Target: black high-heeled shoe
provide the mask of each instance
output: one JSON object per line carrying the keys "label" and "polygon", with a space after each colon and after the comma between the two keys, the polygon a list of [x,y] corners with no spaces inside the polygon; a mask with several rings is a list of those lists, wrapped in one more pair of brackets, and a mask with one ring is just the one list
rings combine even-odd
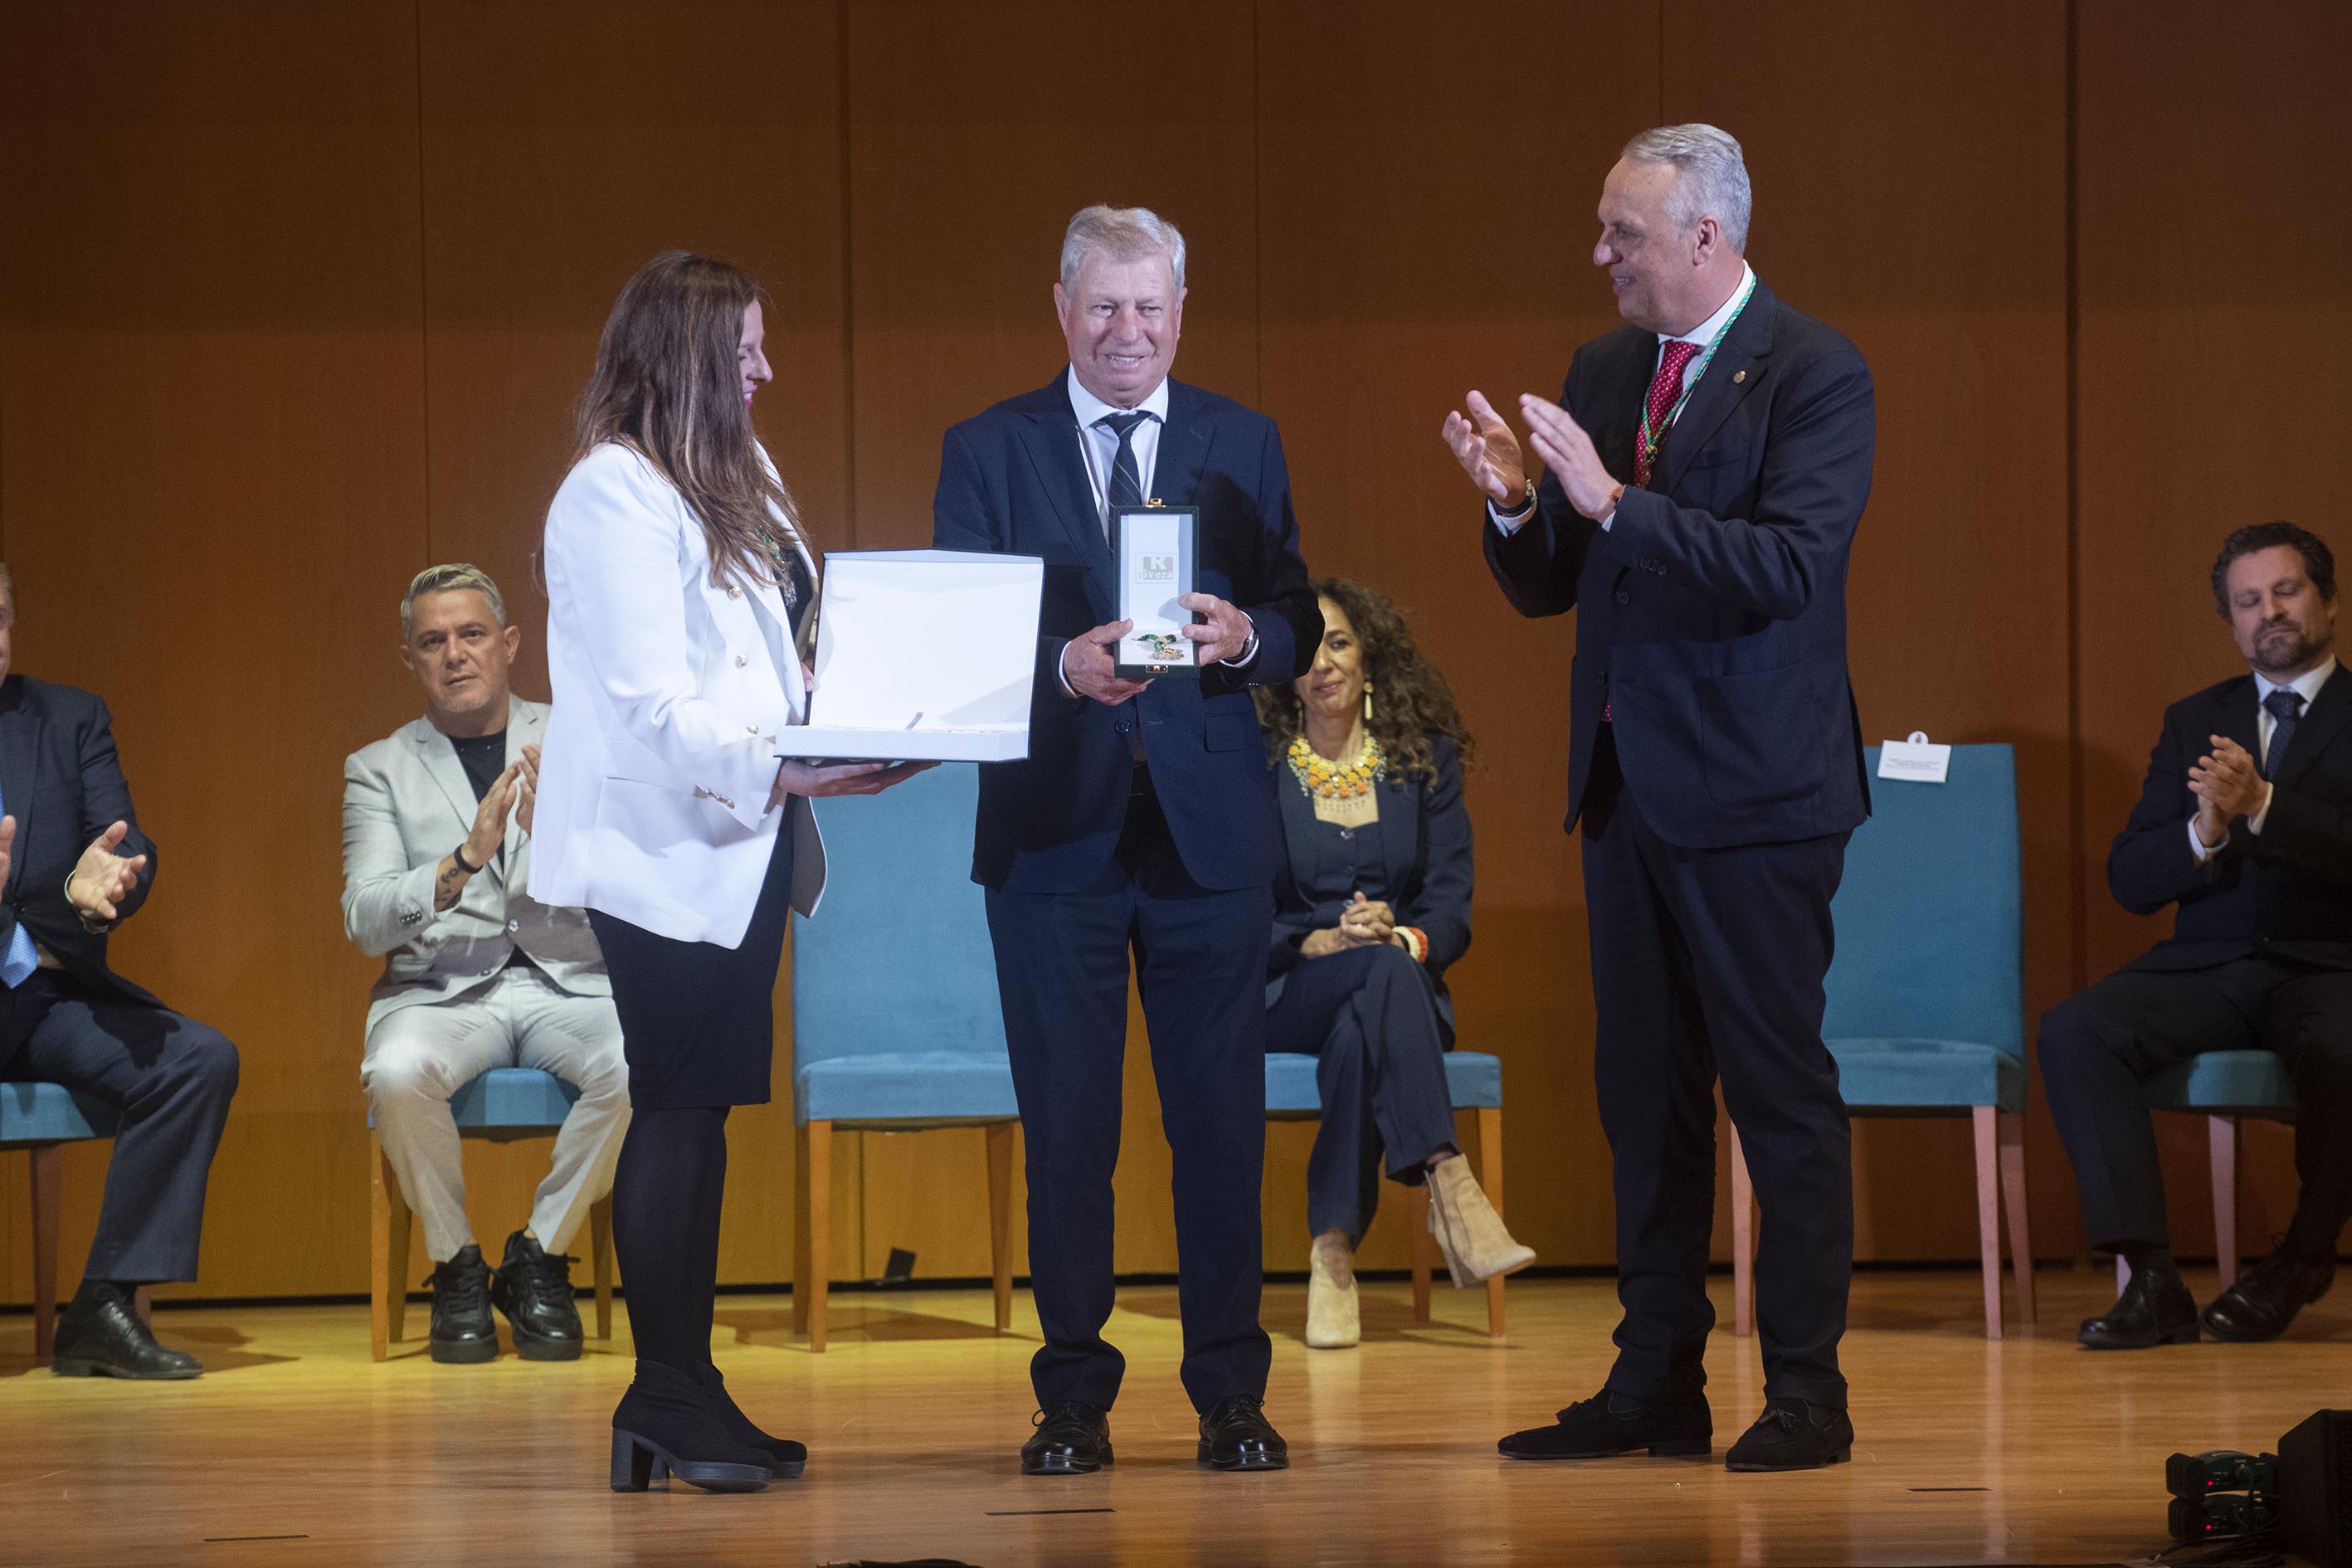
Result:
{"label": "black high-heeled shoe", "polygon": [[713,1491],[751,1491],[763,1489],[772,1478],[773,1461],[766,1449],[744,1444],[736,1435],[723,1405],[697,1377],[663,1363],[640,1361],[635,1378],[614,1413],[610,1486],[616,1491],[643,1491],[656,1479],[676,1479]]}
{"label": "black high-heeled shoe", "polygon": [[[748,1418],[725,1390],[723,1376],[714,1366],[705,1366],[697,1374],[704,1388],[714,1395],[722,1419],[727,1421],[730,1432],[741,1444],[765,1451],[770,1457],[771,1476],[776,1479],[795,1479],[803,1473],[808,1454],[804,1446],[794,1440],[772,1436]],[[658,1481],[667,1474],[666,1463],[657,1457],[654,1461],[651,1479]]]}

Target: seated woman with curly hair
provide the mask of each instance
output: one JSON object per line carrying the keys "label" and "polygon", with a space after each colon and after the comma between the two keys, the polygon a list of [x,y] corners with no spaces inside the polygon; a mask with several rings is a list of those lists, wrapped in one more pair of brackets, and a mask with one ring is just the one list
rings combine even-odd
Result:
{"label": "seated woman with curly hair", "polygon": [[1276,784],[1287,854],[1275,879],[1276,914],[1269,957],[1267,1050],[1317,1055],[1322,1120],[1308,1165],[1310,1260],[1307,1342],[1312,1349],[1354,1346],[1360,1333],[1351,1256],[1377,1210],[1381,1177],[1430,1187],[1430,1224],[1458,1289],[1527,1266],[1536,1255],[1512,1238],[1456,1149],[1443,1057],[1454,1041],[1452,1005],[1442,975],[1470,944],[1472,829],[1462,796],[1462,765],[1471,743],[1445,679],[1421,658],[1398,607],[1387,596],[1344,579],[1317,582],[1326,629],[1311,670],[1287,687],[1255,689]]}

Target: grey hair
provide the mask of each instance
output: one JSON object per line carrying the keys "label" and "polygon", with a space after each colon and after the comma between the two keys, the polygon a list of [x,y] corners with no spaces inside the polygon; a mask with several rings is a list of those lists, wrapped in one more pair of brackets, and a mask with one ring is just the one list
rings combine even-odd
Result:
{"label": "grey hair", "polygon": [[1624,159],[1673,165],[1682,175],[1667,197],[1667,215],[1678,230],[1688,231],[1706,216],[1717,217],[1726,244],[1736,254],[1744,254],[1752,207],[1751,189],[1740,143],[1727,132],[1701,121],[1645,130],[1626,143],[1621,154]]}
{"label": "grey hair", "polygon": [[1085,256],[1099,250],[1117,262],[1129,262],[1163,254],[1168,259],[1174,287],[1181,294],[1185,285],[1186,242],[1177,226],[1144,207],[1118,208],[1100,204],[1086,207],[1073,216],[1066,230],[1060,258],[1059,281],[1066,292],[1075,288]]}
{"label": "grey hair", "polygon": [[487,573],[470,563],[451,563],[429,567],[416,574],[408,587],[401,605],[401,620],[404,643],[413,636],[415,604],[425,595],[436,592],[472,591],[480,593],[486,599],[497,623],[502,628],[508,624],[502,594]]}

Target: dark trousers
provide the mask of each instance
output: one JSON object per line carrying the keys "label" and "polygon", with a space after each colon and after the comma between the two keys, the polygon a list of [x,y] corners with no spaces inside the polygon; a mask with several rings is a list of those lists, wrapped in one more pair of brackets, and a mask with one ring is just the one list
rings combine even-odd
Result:
{"label": "dark trousers", "polygon": [[1301,961],[1285,974],[1281,994],[1266,1014],[1266,1049],[1316,1056],[1321,1119],[1307,1170],[1309,1237],[1337,1228],[1348,1234],[1351,1247],[1360,1242],[1376,1215],[1383,1155],[1391,1180],[1420,1185],[1428,1156],[1454,1141],[1453,1119],[1443,1059],[1445,1044],[1434,1005],[1434,989],[1425,970],[1401,948],[1362,947]]}
{"label": "dark trousers", "polygon": [[1755,1277],[1766,1395],[1846,1405],[1836,1350],[1843,1331],[1853,1256],[1850,1124],[1821,1029],[1832,940],[1830,903],[1841,879],[1846,836],[1708,850],[1682,849],[1655,837],[1620,779],[1597,777],[1584,802],[1583,863],[1597,1019],[1595,1068],[1600,1112],[1612,1154],[1622,1320],[1608,1387],[1643,1400],[1684,1396],[1705,1384],[1701,1355],[1715,1316],[1706,1291],[1715,1179],[1715,1080],[1741,1138],[1763,1217]]}
{"label": "dark trousers", "polygon": [[2053,1117],[2075,1170],[2089,1239],[2101,1251],[2166,1244],[2168,1233],[2157,1144],[2142,1083],[2161,1069],[2209,1050],[2270,1049],[2281,1055],[2297,1093],[2295,1158],[2302,1188],[2285,1241],[2299,1253],[2333,1256],[2352,1206],[2352,973],[2256,955],[2193,970],[2126,969],[2052,1007],[2042,1017],[2038,1053]]}
{"label": "dark trousers", "polygon": [[1272,917],[1271,889],[1204,890],[1185,873],[1141,767],[1121,841],[1102,882],[1082,893],[1045,894],[988,890],[986,903],[1025,1147],[1032,1288],[1045,1341],[1032,1362],[1033,1384],[1041,1407],[1073,1400],[1110,1407],[1120,1384],[1124,1359],[1101,1335],[1114,1304],[1113,1173],[1119,1143],[1129,948],[1133,952],[1172,1165],[1185,1390],[1200,1411],[1234,1394],[1262,1397],[1272,1351],[1257,1319],[1262,1284],[1260,1190],[1264,1149],[1265,943]]}
{"label": "dark trousers", "polygon": [[101,1099],[122,1112],[109,1164],[97,1232],[84,1270],[85,1278],[131,1284],[195,1279],[209,1168],[239,1079],[235,1045],[215,1029],[147,1000],[101,991],[59,972],[43,968],[13,991],[0,990],[6,1022],[0,1035],[0,1081],[55,1081]]}

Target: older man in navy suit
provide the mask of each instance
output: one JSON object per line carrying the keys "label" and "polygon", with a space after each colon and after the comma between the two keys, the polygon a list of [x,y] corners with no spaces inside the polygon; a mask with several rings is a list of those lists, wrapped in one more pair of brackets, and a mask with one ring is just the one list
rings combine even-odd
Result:
{"label": "older man in navy suit", "polygon": [[[2271,521],[2232,531],[2212,568],[2212,590],[2249,671],[2178,701],[2167,711],[2138,801],[2110,850],[2107,879],[2117,902],[2137,915],[2175,908],[2173,937],[2043,1016],[2038,1054],[2053,1118],[2076,1172],[2090,1242],[2124,1258],[2131,1277],[2116,1304],[2080,1326],[2079,1342],[2092,1349],[2136,1349],[2198,1340],[2200,1329],[2233,1342],[2273,1339],[2333,1283],[2341,1233],[2352,1213],[2352,684],[2341,679],[2331,644],[2337,600],[2334,555],[2322,539],[2287,521]],[[2297,1206],[2280,1245],[2200,1314],[2174,1263],[2145,1079],[2203,1051],[2275,1050],[2296,1089]]]}
{"label": "older man in navy suit", "polygon": [[1486,498],[1484,550],[1507,598],[1525,616],[1579,613],[1570,700],[1570,826],[1581,823],[1595,1004],[1598,1103],[1612,1151],[1622,1316],[1616,1361],[1601,1393],[1500,1444],[1512,1458],[1568,1460],[1625,1452],[1705,1454],[1713,1437],[1700,1356],[1714,1317],[1705,1289],[1713,1200],[1715,1079],[1742,1139],[1764,1217],[1757,1275],[1767,1409],[1726,1458],[1740,1470],[1806,1468],[1847,1458],[1853,1436],[1838,1361],[1853,1253],[1849,1125],[1821,1028],[1843,850],[1869,805],[1846,661],[1844,595],[1850,546],[1869,491],[1875,438],[1872,380],[1853,343],[1776,299],[1743,258],[1751,195],[1739,143],[1716,127],[1689,123],[1637,135],[1605,181],[1593,263],[1606,269],[1626,325],[1578,349],[1558,404],[1530,395],[1519,403],[1548,476],[1531,483],[1511,429],[1477,392],[1444,423],[1445,440]]}
{"label": "older man in navy suit", "polygon": [[[1263,415],[1168,376],[1181,332],[1185,251],[1180,232],[1145,208],[1082,210],[1067,227],[1054,297],[1070,363],[1042,389],[999,404],[947,432],[934,514],[939,548],[1037,555],[1046,562],[1030,756],[982,769],[972,875],[983,885],[1027,1153],[1032,1280],[1045,1342],[1032,1363],[1040,1423],[1020,1456],[1024,1474],[1088,1473],[1111,1460],[1108,1420],[1124,1361],[1101,1334],[1113,1305],[1112,1173],[1118,1155],[1129,951],[1133,952],[1172,1159],[1186,1389],[1202,1418],[1197,1458],[1218,1470],[1281,1468],[1287,1448],[1261,1410],[1271,1346],[1260,1324],[1264,942],[1281,837],[1249,687],[1295,679],[1320,640],[1319,610],[1299,552],[1276,426]],[[1108,512],[1150,501],[1199,508],[1196,590],[1184,597],[1199,674],[1142,681],[1119,679],[1112,648],[1129,624],[1118,619]]]}

